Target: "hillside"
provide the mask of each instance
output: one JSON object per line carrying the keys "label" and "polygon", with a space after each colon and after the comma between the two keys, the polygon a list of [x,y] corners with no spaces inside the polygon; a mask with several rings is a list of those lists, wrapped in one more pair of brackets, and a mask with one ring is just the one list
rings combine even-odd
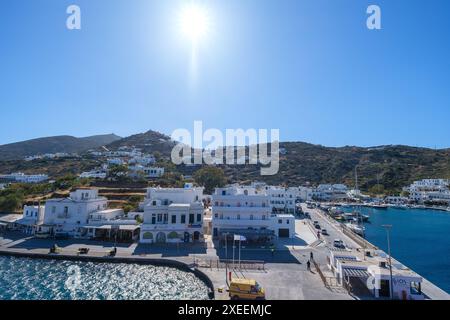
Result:
{"label": "hillside", "polygon": [[[284,142],[279,145],[286,150],[286,154],[280,156],[280,169],[278,174],[274,176],[260,176],[260,167],[252,165],[240,166],[226,165],[222,166],[230,183],[239,182],[245,182],[257,180],[278,185],[285,184],[289,186],[295,186],[307,184],[334,183],[345,183],[350,186],[355,186],[355,167],[357,167],[359,183],[359,187],[364,190],[368,190],[379,184],[388,192],[398,192],[404,186],[415,180],[425,178],[450,178],[450,149],[433,150],[433,149],[396,145],[380,146],[367,148],[351,146],[339,147],[328,147],[301,142]],[[149,131],[145,133],[136,135],[116,141],[108,146],[115,148],[120,146],[133,145],[143,148],[146,152],[153,152],[157,151],[168,158],[174,144],[170,137],[153,131]],[[177,170],[186,175],[191,175],[201,166],[178,166]]]}
{"label": "hillside", "polygon": [[450,178],[450,149],[435,150],[424,148],[418,148],[406,146],[385,146],[369,148],[353,147],[346,147],[334,148],[315,145],[299,142],[290,142],[279,145],[286,149],[287,153],[280,156],[280,169],[277,175],[263,177],[259,176],[259,170],[254,166],[225,166],[224,170],[232,181],[259,180],[274,184],[285,184],[290,186],[301,185],[308,183],[314,184],[323,183],[345,183],[350,186],[354,186],[355,180],[355,167],[357,167],[359,184],[360,189],[367,190],[379,184],[384,186],[387,191],[398,191],[404,186],[415,180],[425,178]]}
{"label": "hillside", "polygon": [[71,136],[57,136],[34,139],[25,141],[2,145],[0,145],[0,161],[21,159],[27,156],[39,154],[63,152],[72,153],[78,153],[86,151],[90,149],[99,147],[103,145],[109,144],[121,138],[113,134],[108,134],[106,135],[100,135],[78,138]]}
{"label": "hillside", "polygon": [[106,146],[109,150],[116,150],[120,147],[127,146],[131,147],[132,146],[139,148],[144,152],[152,153],[159,152],[162,156],[169,157],[172,149],[175,144],[170,137],[161,133],[155,131],[149,130],[147,132],[130,136],[113,142]]}
{"label": "hillside", "polygon": [[[388,193],[398,191],[404,186],[415,180],[425,178],[450,178],[450,149],[443,149],[439,150],[395,145],[366,148],[349,146],[336,148],[310,144],[302,142],[286,142],[279,145],[287,151],[280,156],[280,169],[278,174],[274,176],[260,176],[259,166],[250,165],[242,166],[222,165],[229,182],[247,182],[257,180],[278,185],[296,186],[310,183],[314,185],[322,183],[345,183],[350,186],[354,186],[354,173],[357,166],[360,189],[367,190],[376,187]],[[116,150],[120,147],[127,146],[134,146],[140,148],[145,152],[159,154],[166,159],[170,159],[170,154],[175,143],[166,135],[150,130],[150,131],[117,140],[117,136],[111,136],[115,141],[105,144],[108,140],[108,136],[101,136],[104,140],[93,137],[80,139],[71,137],[60,137],[37,139],[7,147],[9,154],[29,154],[36,153],[37,145],[46,152],[85,150],[91,148],[93,144],[104,145],[111,150]],[[0,172],[23,171],[28,173],[37,172],[47,172],[53,177],[68,173],[78,173],[98,166],[102,163],[88,157],[82,160],[72,159],[49,161],[34,161],[30,163],[23,161],[0,161]],[[186,175],[192,175],[200,166],[172,166],[165,171],[169,172],[174,170]],[[0,153],[4,152],[6,146],[0,146]],[[2,153],[0,158],[6,156]]]}

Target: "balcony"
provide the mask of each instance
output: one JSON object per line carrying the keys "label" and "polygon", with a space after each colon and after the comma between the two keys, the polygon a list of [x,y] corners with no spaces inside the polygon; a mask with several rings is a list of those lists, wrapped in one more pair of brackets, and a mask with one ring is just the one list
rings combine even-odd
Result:
{"label": "balcony", "polygon": [[269,219],[264,220],[260,219],[256,220],[246,219],[213,219],[212,222],[213,226],[217,226],[228,227],[232,226],[239,227],[245,227],[249,226],[253,227],[269,227],[273,224],[272,223],[273,220]]}

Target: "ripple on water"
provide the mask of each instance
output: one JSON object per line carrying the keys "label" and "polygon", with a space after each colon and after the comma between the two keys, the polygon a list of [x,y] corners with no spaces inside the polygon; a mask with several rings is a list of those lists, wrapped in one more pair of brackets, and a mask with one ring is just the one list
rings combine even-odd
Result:
{"label": "ripple on water", "polygon": [[[168,267],[157,267],[148,265],[103,263],[32,259],[27,258],[7,257],[0,256],[0,300],[64,300],[77,299],[100,300],[176,300],[180,299],[193,300],[208,299],[208,288],[201,280],[191,273]],[[80,281],[75,290],[71,291],[66,286],[66,282],[70,276],[68,272],[70,266],[77,266],[80,271]]]}

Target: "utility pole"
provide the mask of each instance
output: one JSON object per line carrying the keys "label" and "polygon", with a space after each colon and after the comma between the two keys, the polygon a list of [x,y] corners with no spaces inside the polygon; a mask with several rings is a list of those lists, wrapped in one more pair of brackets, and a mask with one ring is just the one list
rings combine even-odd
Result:
{"label": "utility pole", "polygon": [[392,267],[392,263],[390,245],[390,230],[392,227],[392,225],[381,225],[386,229],[387,235],[388,253],[389,257],[389,261],[390,279],[390,292],[391,300],[393,300],[393,282]]}

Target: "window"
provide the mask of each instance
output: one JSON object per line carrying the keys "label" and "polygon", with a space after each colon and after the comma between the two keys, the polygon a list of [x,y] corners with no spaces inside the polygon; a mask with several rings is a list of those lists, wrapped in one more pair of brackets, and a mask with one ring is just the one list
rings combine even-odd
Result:
{"label": "window", "polygon": [[181,215],[181,223],[184,224],[186,223],[186,215]]}
{"label": "window", "polygon": [[152,222],[150,223],[155,224],[156,224],[156,217],[153,213],[152,218]]}
{"label": "window", "polygon": [[253,220],[254,218],[253,214],[251,215],[250,216],[250,220]]}
{"label": "window", "polygon": [[286,224],[289,224],[289,220],[286,220]]}
{"label": "window", "polygon": [[279,224],[282,224],[282,220],[280,218],[278,221]]}
{"label": "window", "polygon": [[218,216],[218,215],[217,212],[214,216],[217,220]]}
{"label": "window", "polygon": [[266,220],[266,216],[264,215],[262,215],[262,220]]}
{"label": "window", "polygon": [[64,214],[68,214],[68,208],[66,205],[64,208]]}
{"label": "window", "polygon": [[201,222],[202,218],[202,215],[201,214],[197,214],[197,222]]}
{"label": "window", "polygon": [[241,216],[240,218],[240,214],[237,215],[237,220],[240,220]]}
{"label": "window", "polygon": [[163,221],[163,215],[161,214],[157,214],[157,222],[160,223]]}
{"label": "window", "polygon": [[176,215],[172,215],[171,218],[171,222],[172,224],[176,224]]}
{"label": "window", "polygon": [[56,207],[54,206],[52,206],[52,213],[55,213],[56,211]]}
{"label": "window", "polygon": [[194,222],[194,214],[189,214],[189,224],[193,224]]}

